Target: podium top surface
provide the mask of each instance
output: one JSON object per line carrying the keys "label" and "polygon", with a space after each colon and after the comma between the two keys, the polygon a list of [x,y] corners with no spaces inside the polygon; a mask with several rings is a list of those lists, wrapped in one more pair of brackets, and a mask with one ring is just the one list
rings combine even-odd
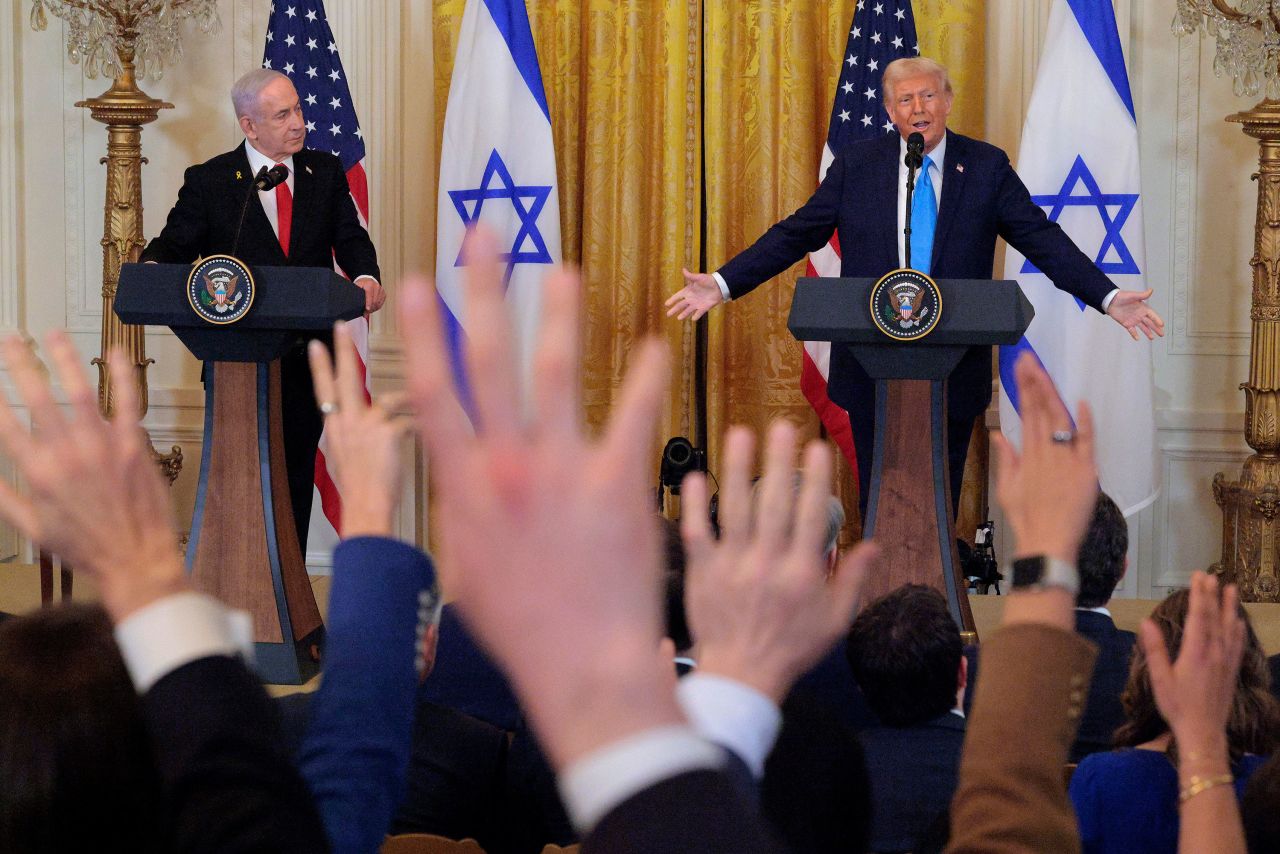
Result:
{"label": "podium top surface", "polygon": [[897,342],[887,336],[874,325],[871,315],[870,294],[878,279],[805,277],[798,280],[788,319],[788,328],[798,340],[905,347],[1010,345],[1018,342],[1034,315],[1034,310],[1016,282],[1007,280],[941,279],[936,281],[942,295],[942,312],[937,327],[925,337],[912,342]]}
{"label": "podium top surface", "polygon": [[[364,291],[329,268],[256,266],[251,268],[256,290],[253,306],[243,318],[228,328],[243,330],[315,331],[329,329],[336,321],[354,319],[364,313]],[[188,301],[186,282],[193,265],[132,263],[122,265],[114,309],[122,321],[129,324],[167,326],[173,329],[212,329],[217,328],[198,316]]]}

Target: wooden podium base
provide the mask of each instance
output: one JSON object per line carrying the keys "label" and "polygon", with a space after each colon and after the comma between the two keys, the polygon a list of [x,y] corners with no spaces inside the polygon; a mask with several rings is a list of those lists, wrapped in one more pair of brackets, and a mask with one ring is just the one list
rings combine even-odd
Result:
{"label": "wooden podium base", "polygon": [[867,579],[863,600],[871,601],[909,582],[938,588],[946,597],[952,615],[962,632],[976,631],[959,560],[952,516],[947,454],[945,380],[876,380],[876,426],[873,468],[864,537],[874,537],[881,547],[880,563]]}
{"label": "wooden podium base", "polygon": [[277,684],[302,684],[318,672],[324,629],[295,531],[285,465],[280,400],[280,361],[266,362],[206,362],[206,401],[204,443],[197,497],[186,558],[187,567],[196,588],[252,615],[257,670],[264,681]]}

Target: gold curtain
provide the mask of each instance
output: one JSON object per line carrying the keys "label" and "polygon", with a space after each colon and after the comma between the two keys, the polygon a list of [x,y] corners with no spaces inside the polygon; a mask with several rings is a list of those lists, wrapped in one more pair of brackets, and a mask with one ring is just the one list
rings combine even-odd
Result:
{"label": "gold curtain", "polygon": [[[667,320],[662,303],[680,284],[680,266],[697,266],[704,235],[707,267],[712,270],[806,200],[814,188],[833,94],[856,0],[538,0],[527,4],[547,95],[556,146],[564,259],[581,265],[586,285],[583,367],[585,405],[590,422],[602,424],[635,341],[646,333],[658,333],[671,347],[674,370],[662,435],[693,435],[696,401],[694,324]],[[740,302],[709,315],[707,434],[712,472],[718,469],[720,437],[729,424],[745,423],[761,431],[776,417],[789,417],[815,436],[819,425],[799,390],[800,347],[785,329],[785,319],[800,264]],[[960,131],[981,136],[984,118],[983,5],[979,0],[914,0],[921,52],[947,63],[959,93],[951,122]],[[464,0],[434,0],[436,141],[438,150]],[[841,465],[845,506],[856,506],[846,468]],[[705,157],[706,227],[701,228]]]}

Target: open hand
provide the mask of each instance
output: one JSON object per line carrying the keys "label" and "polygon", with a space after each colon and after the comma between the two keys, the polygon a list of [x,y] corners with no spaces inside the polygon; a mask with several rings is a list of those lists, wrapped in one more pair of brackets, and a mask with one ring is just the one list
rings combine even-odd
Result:
{"label": "open hand", "polygon": [[115,417],[109,422],[98,411],[96,389],[90,386],[78,355],[65,332],[51,332],[46,340],[53,371],[69,402],[65,412],[58,404],[28,345],[14,336],[2,342],[4,364],[31,416],[30,428],[17,417],[7,400],[0,396],[0,447],[16,468],[26,486],[26,494],[0,480],[0,516],[36,543],[95,578],[109,613],[116,622],[159,598],[189,588],[181,562],[167,489],[138,422],[139,407],[133,370],[121,352],[111,352],[108,359],[115,399]]}
{"label": "open hand", "polygon": [[665,304],[668,308],[667,316],[675,316],[680,320],[690,317],[695,321],[701,318],[710,309],[724,301],[723,295],[717,282],[711,274],[694,273],[682,268],[682,274],[686,285],[670,297]]}
{"label": "open hand", "polygon": [[1152,341],[1156,336],[1163,337],[1164,322],[1160,317],[1146,302],[1154,292],[1151,288],[1143,292],[1119,290],[1112,299],[1106,313],[1123,326],[1134,340],[1139,340],[1139,331]]}
{"label": "open hand", "polygon": [[795,426],[781,420],[770,427],[765,455],[765,475],[753,508],[750,477],[755,441],[750,430],[732,427],[725,441],[724,476],[720,507],[721,538],[713,539],[708,512],[706,476],[699,472],[686,476],[682,488],[682,532],[686,549],[686,610],[698,652],[699,672],[722,675],[748,684],[780,703],[793,682],[848,629],[868,569],[878,553],[878,547],[865,540],[843,559],[829,580],[824,552],[833,458],[828,444],[815,440],[805,448],[803,481],[798,498],[795,489]]}

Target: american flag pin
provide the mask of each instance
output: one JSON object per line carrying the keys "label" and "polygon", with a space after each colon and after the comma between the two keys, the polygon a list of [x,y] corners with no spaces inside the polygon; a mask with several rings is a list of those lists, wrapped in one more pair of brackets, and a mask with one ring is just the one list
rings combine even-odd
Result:
{"label": "american flag pin", "polygon": [[963,164],[956,164],[956,171],[960,173],[964,173],[964,168]]}

